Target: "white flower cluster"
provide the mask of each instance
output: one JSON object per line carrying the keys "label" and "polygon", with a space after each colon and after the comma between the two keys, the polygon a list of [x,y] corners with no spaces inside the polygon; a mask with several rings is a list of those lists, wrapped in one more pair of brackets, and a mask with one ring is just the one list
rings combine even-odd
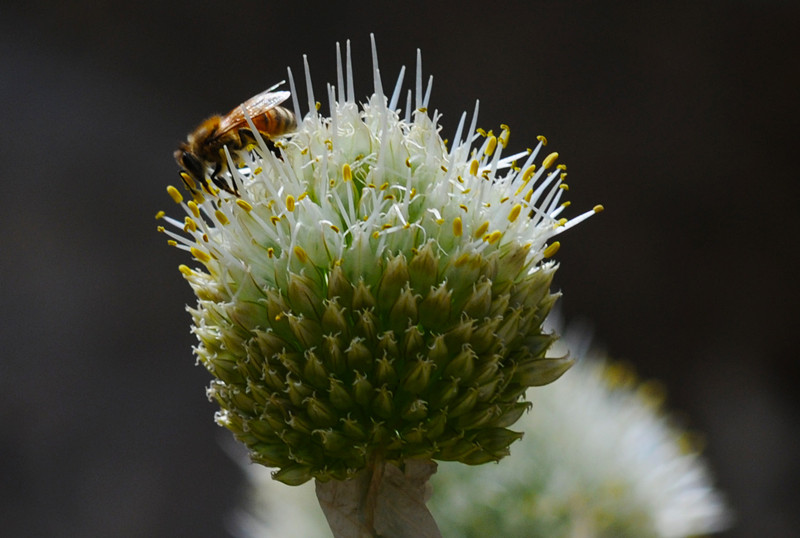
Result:
{"label": "white flower cluster", "polygon": [[[190,253],[204,268],[179,267],[199,298],[192,309],[199,361],[214,375],[208,394],[222,406],[216,420],[250,448],[252,460],[279,469],[274,478],[295,485],[312,478],[342,480],[353,476],[376,453],[394,463],[409,458],[459,461],[473,465],[501,459],[521,434],[509,429],[529,405],[521,399],[528,387],[546,384],[558,378],[571,364],[569,357],[545,357],[554,335],[542,332],[542,324],[558,295],[549,292],[559,243],[551,239],[602,209],[601,205],[570,220],[563,218],[566,169],[555,152],[543,156],[544,136],[533,149],[505,156],[510,130],[503,125],[499,134],[476,129],[478,105],[469,123],[465,112],[449,145],[440,137],[437,112],[427,112],[432,78],[424,90],[419,52],[415,88],[399,109],[404,69],[388,99],[384,94],[373,40],[374,93],[364,104],[356,104],[349,45],[345,63],[337,53],[338,85],[326,87],[331,116],[319,114],[306,62],[308,110],[293,133],[265,141],[244,107],[240,108],[252,131],[253,143],[221,147],[228,166],[221,166],[203,152],[181,161],[193,171],[182,176],[193,198],[187,202],[174,186],[167,189],[186,214],[183,221],[162,215],[171,244]],[[302,118],[291,70],[289,76],[296,118]],[[217,165],[211,182],[203,174]]]}

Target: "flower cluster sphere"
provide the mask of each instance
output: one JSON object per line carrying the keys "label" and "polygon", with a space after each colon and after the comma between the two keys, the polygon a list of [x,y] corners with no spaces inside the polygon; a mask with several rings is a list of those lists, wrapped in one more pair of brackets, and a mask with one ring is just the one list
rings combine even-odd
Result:
{"label": "flower cluster sphere", "polygon": [[[438,114],[428,115],[430,79],[424,92],[418,53],[416,92],[408,92],[405,108],[398,108],[404,70],[391,97],[384,96],[373,43],[374,93],[363,105],[355,102],[349,47],[344,65],[338,55],[338,87],[327,86],[330,116],[319,114],[306,64],[309,110],[294,133],[267,146],[264,140],[240,151],[225,150],[229,165],[225,176],[239,196],[204,185],[187,202],[174,186],[167,190],[187,214],[183,221],[160,215],[170,226],[159,228],[170,236],[170,243],[189,252],[202,267],[179,267],[199,300],[192,309],[197,358],[214,377],[207,393],[221,405],[216,419],[248,447],[252,461],[278,468],[273,477],[288,484],[300,484],[312,478],[342,480],[351,477],[376,456],[393,463],[416,457],[478,464],[501,459],[522,434],[508,429],[530,405],[522,399],[527,388],[556,380],[571,364],[569,357],[545,357],[555,337],[541,327],[557,296],[549,290],[556,266],[549,258],[559,248],[553,237],[601,209],[597,207],[569,221],[562,218],[565,169],[554,152],[543,156],[544,136],[533,149],[503,157],[510,130],[503,126],[499,135],[476,129],[477,106],[468,127],[465,113],[450,145],[439,136]],[[289,72],[296,116],[301,117],[292,76]]]}

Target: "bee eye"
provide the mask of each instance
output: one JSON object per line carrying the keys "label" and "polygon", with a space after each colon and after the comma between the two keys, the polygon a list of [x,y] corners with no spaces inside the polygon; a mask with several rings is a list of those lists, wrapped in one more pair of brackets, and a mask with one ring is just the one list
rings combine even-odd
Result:
{"label": "bee eye", "polygon": [[188,152],[184,152],[181,157],[181,164],[192,176],[199,178],[203,178],[205,175],[205,165],[194,155]]}

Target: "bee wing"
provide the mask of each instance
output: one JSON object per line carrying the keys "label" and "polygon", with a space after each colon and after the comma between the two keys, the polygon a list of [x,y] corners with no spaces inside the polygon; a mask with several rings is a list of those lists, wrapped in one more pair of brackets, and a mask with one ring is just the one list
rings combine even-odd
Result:
{"label": "bee wing", "polygon": [[243,108],[247,110],[247,114],[252,118],[260,115],[277,106],[287,100],[292,94],[288,91],[271,91],[274,87],[252,97],[241,105],[233,109],[225,116],[221,119],[219,129],[221,133],[240,128],[246,125],[246,120],[243,112]]}

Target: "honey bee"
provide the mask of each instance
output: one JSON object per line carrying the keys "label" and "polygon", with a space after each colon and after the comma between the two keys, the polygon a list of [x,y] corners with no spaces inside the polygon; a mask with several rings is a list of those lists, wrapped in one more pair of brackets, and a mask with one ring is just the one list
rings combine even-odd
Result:
{"label": "honey bee", "polygon": [[210,190],[207,178],[209,168],[213,169],[208,179],[221,189],[238,196],[235,184],[230,184],[220,177],[220,173],[227,169],[227,158],[224,151],[225,146],[234,151],[239,150],[256,143],[256,138],[248,126],[244,112],[246,110],[256,128],[270,149],[275,149],[271,139],[293,131],[296,127],[296,117],[291,111],[279,105],[288,99],[291,94],[287,91],[275,91],[276,85],[252,97],[223,116],[218,115],[212,116],[201,123],[187,138],[174,153],[174,157],[182,169],[181,176],[185,185],[193,193],[195,189],[185,175],[197,184],[204,185]]}

